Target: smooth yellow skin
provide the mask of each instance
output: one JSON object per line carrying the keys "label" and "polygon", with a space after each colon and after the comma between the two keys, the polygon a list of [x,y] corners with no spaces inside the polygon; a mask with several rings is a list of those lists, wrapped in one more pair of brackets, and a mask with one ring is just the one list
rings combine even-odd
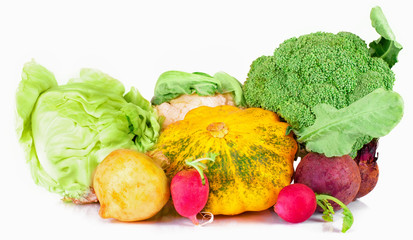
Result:
{"label": "smooth yellow skin", "polygon": [[148,219],[158,213],[166,203],[170,196],[168,180],[163,170],[149,157],[142,153],[131,150],[122,149],[116,150],[109,154],[98,166],[94,175],[93,184],[94,189],[101,206],[98,214],[103,218],[113,218],[122,221],[136,221]]}

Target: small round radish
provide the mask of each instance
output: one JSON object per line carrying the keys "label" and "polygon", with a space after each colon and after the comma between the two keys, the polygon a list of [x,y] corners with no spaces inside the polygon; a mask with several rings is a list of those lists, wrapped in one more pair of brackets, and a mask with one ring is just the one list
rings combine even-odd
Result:
{"label": "small round radish", "polygon": [[202,181],[200,175],[196,169],[192,169],[190,170],[184,170],[177,173],[172,180],[171,185],[171,190],[173,203],[176,210],[181,216],[189,218],[194,224],[198,225],[199,223],[196,216],[204,207],[207,201],[209,193],[209,187],[207,178],[205,176],[205,184],[202,184]]}
{"label": "small round radish", "polygon": [[274,207],[274,211],[284,220],[291,223],[298,223],[303,222],[312,216],[318,205],[323,209],[323,219],[326,221],[333,221],[334,209],[329,201],[336,202],[343,210],[343,220],[342,233],[346,232],[353,224],[353,215],[346,205],[336,198],[326,194],[315,194],[311,188],[303,184],[295,183],[296,184],[289,185],[283,188],[279,193],[277,201]]}
{"label": "small round radish", "polygon": [[311,217],[315,211],[317,206],[316,196],[312,189],[307,186],[303,184],[293,184],[285,187],[279,193],[277,201],[274,207],[275,212],[283,219],[288,222],[293,223],[299,223],[304,221]]}
{"label": "small round radish", "polygon": [[206,176],[203,171],[206,167],[206,165],[200,161],[207,160],[214,161],[216,156],[217,155],[212,154],[208,157],[199,159],[192,161],[186,161],[187,165],[195,168],[196,169],[183,170],[179,172],[174,176],[172,180],[170,189],[174,206],[176,210],[181,216],[189,218],[196,226],[199,222],[196,217],[196,216],[205,206],[207,202],[209,193],[209,185],[208,180]]}

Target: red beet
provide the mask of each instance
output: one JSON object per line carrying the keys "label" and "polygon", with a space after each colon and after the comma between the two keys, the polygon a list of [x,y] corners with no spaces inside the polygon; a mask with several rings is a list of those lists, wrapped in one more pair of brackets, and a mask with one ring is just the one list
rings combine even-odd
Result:
{"label": "red beet", "polygon": [[297,183],[284,187],[280,192],[276,203],[274,207],[274,211],[283,219],[288,222],[293,223],[299,223],[304,221],[311,217],[311,215],[315,212],[317,205],[316,196],[312,189],[305,185]]}
{"label": "red beet", "polygon": [[354,159],[358,166],[360,172],[361,178],[361,183],[360,188],[355,198],[360,198],[366,195],[373,190],[376,185],[378,181],[379,172],[378,163],[377,165],[378,153],[376,157],[376,152],[378,144],[378,140],[374,138],[370,143],[366,144],[363,148],[359,150],[355,159]]}
{"label": "red beet", "polygon": [[[354,199],[360,187],[361,181],[360,173],[357,165],[351,157],[347,155],[339,157],[332,157],[330,158],[318,153],[308,153],[300,162],[297,167],[294,179],[294,183],[301,183],[307,185],[317,194],[326,194],[336,198],[346,205]],[[332,205],[335,210],[340,209],[339,205],[333,202]],[[319,206],[318,211],[323,211]]]}
{"label": "red beet", "polygon": [[204,174],[206,184],[203,184],[200,174],[196,169],[192,169],[190,170],[184,170],[177,173],[173,178],[171,184],[171,189],[170,189],[174,206],[177,212],[182,216],[189,218],[194,224],[198,225],[199,223],[196,216],[204,207],[207,201],[209,193],[209,187],[208,180]]}

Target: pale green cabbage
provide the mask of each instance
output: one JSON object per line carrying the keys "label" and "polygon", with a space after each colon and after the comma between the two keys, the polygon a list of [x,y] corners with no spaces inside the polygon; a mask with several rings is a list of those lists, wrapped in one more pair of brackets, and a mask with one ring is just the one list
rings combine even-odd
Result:
{"label": "pale green cabbage", "polygon": [[157,116],[150,103],[142,97],[138,91],[133,88],[126,94],[123,84],[117,80],[99,71],[91,69],[82,69],[79,78],[71,79],[67,84],[58,86],[53,74],[45,68],[32,61],[25,64],[23,69],[22,78],[16,96],[17,120],[17,134],[26,154],[26,159],[30,166],[33,178],[36,183],[67,198],[77,199],[87,194],[92,184],[92,176],[97,165],[113,150],[123,148],[132,149],[144,152],[154,145],[159,135],[160,127]]}

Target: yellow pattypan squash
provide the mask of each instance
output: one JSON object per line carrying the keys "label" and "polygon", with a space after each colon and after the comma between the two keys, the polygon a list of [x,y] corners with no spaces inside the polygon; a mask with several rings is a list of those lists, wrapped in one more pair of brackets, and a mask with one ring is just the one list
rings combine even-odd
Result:
{"label": "yellow pattypan squash", "polygon": [[161,161],[160,156],[169,161],[166,167],[166,174],[170,179],[179,171],[185,167],[185,160],[199,158],[209,153],[218,154],[215,162],[206,162],[208,167],[205,173],[208,179],[210,188],[209,198],[204,210],[216,214],[233,215],[248,211],[259,211],[267,209],[275,204],[279,191],[285,186],[290,184],[294,172],[293,163],[297,149],[297,144],[291,133],[286,135],[288,124],[280,121],[278,116],[273,112],[257,108],[249,108],[244,110],[236,107],[224,105],[216,107],[199,107],[188,112],[184,119],[168,126],[161,134],[155,149],[151,155]]}

